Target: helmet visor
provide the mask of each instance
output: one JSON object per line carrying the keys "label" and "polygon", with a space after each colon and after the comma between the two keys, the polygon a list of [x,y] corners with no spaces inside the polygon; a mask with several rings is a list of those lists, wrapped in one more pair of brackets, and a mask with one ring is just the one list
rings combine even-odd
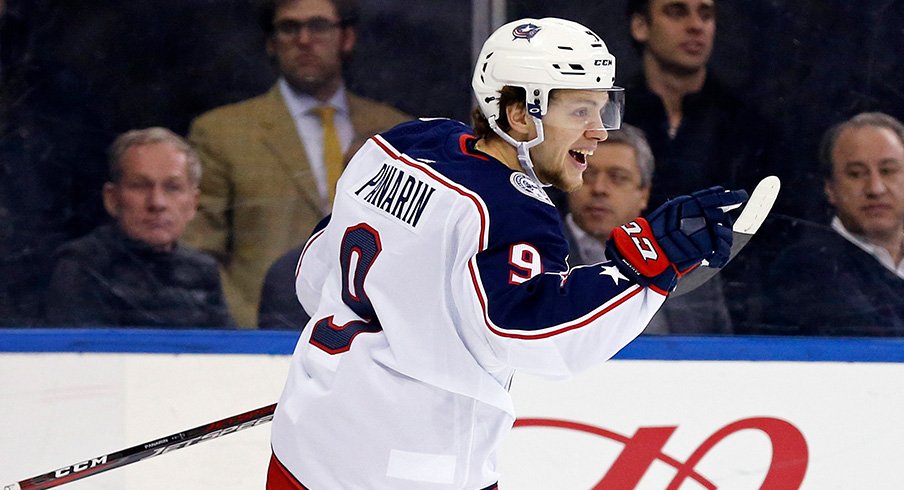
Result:
{"label": "helmet visor", "polygon": [[580,129],[591,130],[596,129],[615,130],[620,129],[624,112],[624,89],[620,87],[604,90],[591,90],[557,89],[552,92],[547,111],[543,118],[543,125],[569,129]]}

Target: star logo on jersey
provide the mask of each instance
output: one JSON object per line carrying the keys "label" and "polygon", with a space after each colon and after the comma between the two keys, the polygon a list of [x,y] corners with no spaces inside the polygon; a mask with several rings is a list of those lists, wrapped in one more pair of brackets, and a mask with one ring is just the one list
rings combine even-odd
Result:
{"label": "star logo on jersey", "polygon": [[602,272],[600,272],[600,275],[605,275],[611,277],[613,280],[615,285],[618,285],[620,280],[628,281],[628,278],[623,275],[615,266],[602,266]]}

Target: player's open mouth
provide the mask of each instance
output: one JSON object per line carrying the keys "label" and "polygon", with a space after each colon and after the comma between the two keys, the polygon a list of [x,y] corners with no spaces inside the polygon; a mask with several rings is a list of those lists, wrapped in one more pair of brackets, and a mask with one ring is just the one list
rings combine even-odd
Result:
{"label": "player's open mouth", "polygon": [[570,156],[580,164],[582,165],[586,165],[586,157],[593,154],[593,151],[589,150],[573,149],[569,151]]}

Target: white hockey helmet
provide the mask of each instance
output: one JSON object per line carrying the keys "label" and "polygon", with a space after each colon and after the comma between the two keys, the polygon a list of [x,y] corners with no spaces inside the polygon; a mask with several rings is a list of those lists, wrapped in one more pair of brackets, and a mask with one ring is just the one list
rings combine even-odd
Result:
{"label": "white hockey helmet", "polygon": [[496,131],[495,121],[499,116],[499,91],[506,85],[525,88],[526,94],[526,106],[530,114],[539,119],[547,113],[550,91],[557,89],[598,90],[610,92],[610,102],[600,116],[605,129],[619,129],[623,113],[623,88],[614,86],[615,72],[615,58],[608,50],[603,40],[588,28],[575,22],[557,18],[532,19],[526,18],[508,23],[496,30],[485,42],[476,63],[472,84],[481,111]]}

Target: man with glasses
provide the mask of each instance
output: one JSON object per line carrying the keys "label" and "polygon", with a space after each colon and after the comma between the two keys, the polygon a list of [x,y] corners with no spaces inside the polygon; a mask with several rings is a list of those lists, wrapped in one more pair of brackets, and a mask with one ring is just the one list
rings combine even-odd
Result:
{"label": "man with glasses", "polygon": [[266,48],[279,77],[275,85],[261,96],[213,110],[197,118],[191,126],[189,138],[201,155],[205,168],[199,216],[187,233],[188,242],[212,254],[219,259],[225,291],[235,318],[241,326],[254,326],[263,278],[270,263],[307,238],[315,224],[328,212],[344,153],[353,141],[392,127],[411,118],[391,107],[347,92],[342,79],[342,66],[356,44],[357,5],[350,0],[265,0],[260,4],[259,21],[267,35]]}
{"label": "man with glasses", "polygon": [[[606,243],[615,228],[642,214],[647,208],[653,179],[655,162],[645,135],[639,128],[624,123],[618,131],[610,132],[607,139],[599,144],[595,152],[587,157],[582,186],[567,195],[569,213],[565,216],[563,230],[569,245],[568,264],[573,266],[603,262],[609,259],[606,254]],[[721,276],[717,275],[696,289],[683,296],[670,298],[653,318],[643,333],[650,334],[731,334],[731,320],[724,296]]]}

